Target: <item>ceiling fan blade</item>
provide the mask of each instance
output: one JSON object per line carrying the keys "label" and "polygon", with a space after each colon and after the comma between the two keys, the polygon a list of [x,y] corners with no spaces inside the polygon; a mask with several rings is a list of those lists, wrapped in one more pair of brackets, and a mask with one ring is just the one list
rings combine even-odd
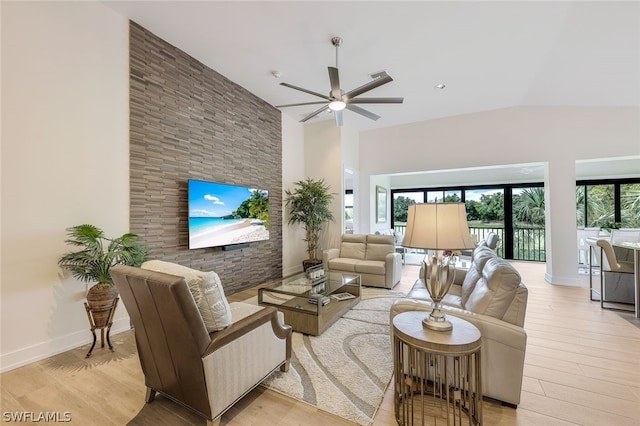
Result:
{"label": "ceiling fan blade", "polygon": [[355,104],[378,104],[376,103],[383,104],[402,104],[404,97],[392,97],[390,98],[357,98],[348,100],[348,103]]}
{"label": "ceiling fan blade", "polygon": [[327,110],[327,106],[324,106],[303,118],[300,122],[305,122],[323,112]]}
{"label": "ceiling fan blade", "polygon": [[342,94],[340,88],[338,68],[334,67],[328,67],[330,83],[331,85],[331,95],[333,98],[340,99]]}
{"label": "ceiling fan blade", "polygon": [[310,94],[327,100],[328,101],[332,101],[330,100],[332,99],[327,96],[302,88],[283,82],[280,85]]}
{"label": "ceiling fan blade", "polygon": [[385,72],[384,73],[380,73],[380,77],[377,78],[368,83],[357,88],[352,90],[344,95],[344,98],[351,99],[361,94],[376,88],[390,82],[394,80]]}
{"label": "ceiling fan blade", "polygon": [[357,106],[352,104],[346,104],[346,109],[364,116],[370,119],[375,121],[379,119],[381,117],[380,116]]}
{"label": "ceiling fan blade", "polygon": [[324,101],[319,101],[315,102],[313,102],[299,103],[291,104],[279,105],[275,107],[277,108],[289,107],[298,106],[314,105],[319,104],[325,104],[328,102]]}
{"label": "ceiling fan blade", "polygon": [[338,127],[342,127],[343,125],[343,112],[341,109],[340,111],[336,111],[334,112],[335,116],[336,126]]}

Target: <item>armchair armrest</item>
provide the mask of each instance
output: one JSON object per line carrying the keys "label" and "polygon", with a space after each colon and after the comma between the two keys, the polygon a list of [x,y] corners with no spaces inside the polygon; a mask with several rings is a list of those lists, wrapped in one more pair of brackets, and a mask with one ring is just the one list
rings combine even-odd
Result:
{"label": "armchair armrest", "polygon": [[270,322],[273,331],[277,338],[288,340],[286,349],[287,359],[291,357],[291,340],[292,330],[291,326],[280,323],[277,314],[278,310],[274,307],[264,307],[264,308],[234,323],[230,326],[220,331],[210,333],[211,342],[202,355],[203,358],[225,345],[266,323]]}
{"label": "armchair armrest", "polygon": [[291,342],[292,332],[291,327],[282,324],[279,319],[277,310],[273,307],[265,307],[237,321],[227,328],[210,334],[212,341],[202,357],[202,362],[211,412],[210,418],[216,419],[238,400],[261,382],[278,367],[285,372],[289,367],[289,362],[291,355]]}

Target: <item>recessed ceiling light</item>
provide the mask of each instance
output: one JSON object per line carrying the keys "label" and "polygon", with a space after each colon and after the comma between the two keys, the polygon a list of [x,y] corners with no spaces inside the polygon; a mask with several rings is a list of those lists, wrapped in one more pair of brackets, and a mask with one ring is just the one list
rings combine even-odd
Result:
{"label": "recessed ceiling light", "polygon": [[446,87],[445,84],[441,83],[442,84],[436,84],[438,85],[434,86],[435,89],[439,89],[441,90],[445,88]]}

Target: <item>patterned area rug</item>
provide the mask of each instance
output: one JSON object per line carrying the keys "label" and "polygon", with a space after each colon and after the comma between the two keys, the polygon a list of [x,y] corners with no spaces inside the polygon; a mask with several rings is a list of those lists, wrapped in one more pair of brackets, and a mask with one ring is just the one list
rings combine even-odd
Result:
{"label": "patterned area rug", "polygon": [[371,424],[392,376],[393,363],[389,332],[389,310],[394,301],[405,296],[401,292],[379,289],[363,288],[360,302],[320,336],[311,336],[293,332],[291,365],[288,373],[276,372],[262,384],[267,387],[341,417],[363,425]]}

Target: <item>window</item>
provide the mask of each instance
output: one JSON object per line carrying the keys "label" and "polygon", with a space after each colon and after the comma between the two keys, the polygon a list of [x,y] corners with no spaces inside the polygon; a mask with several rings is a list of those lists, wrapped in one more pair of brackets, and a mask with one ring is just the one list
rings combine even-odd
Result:
{"label": "window", "polygon": [[[536,182],[525,184],[509,184],[486,186],[468,186],[437,188],[403,189],[392,189],[393,226],[397,231],[404,232],[408,203],[433,202],[465,202],[470,231],[480,241],[491,231],[498,234],[501,240],[498,249],[498,254],[508,259],[545,261],[545,228],[544,184]],[[591,227],[617,227],[640,228],[640,177],[634,178],[582,181],[576,182],[576,215],[578,228]]]}
{"label": "window", "polygon": [[396,192],[392,191],[392,225],[395,230],[400,232],[403,234],[406,227],[406,224],[408,212],[408,205],[419,203],[424,203],[424,191],[410,192]]}
{"label": "window", "polygon": [[500,240],[498,247],[496,251],[499,256],[504,256],[503,250],[505,239],[505,205],[504,188],[476,188],[464,190],[465,202],[470,232],[475,240],[478,242],[486,238],[489,233],[494,232],[499,236]]}
{"label": "window", "polygon": [[[404,234],[408,205],[415,203],[425,202],[465,202],[470,231],[475,240],[480,241],[493,231],[501,238],[497,250],[498,255],[509,259],[530,260],[545,260],[544,243],[544,189],[542,183],[522,185],[469,186],[461,187],[408,189],[392,190],[393,228]],[[529,203],[526,210],[521,204],[525,202]]]}
{"label": "window", "polygon": [[621,219],[622,227],[629,228],[640,228],[640,183],[620,184],[620,199]]}
{"label": "window", "polygon": [[613,227],[640,228],[640,178],[631,178],[627,179],[619,179],[584,181],[577,182],[576,189],[576,220],[578,228],[593,227],[609,228]]}

